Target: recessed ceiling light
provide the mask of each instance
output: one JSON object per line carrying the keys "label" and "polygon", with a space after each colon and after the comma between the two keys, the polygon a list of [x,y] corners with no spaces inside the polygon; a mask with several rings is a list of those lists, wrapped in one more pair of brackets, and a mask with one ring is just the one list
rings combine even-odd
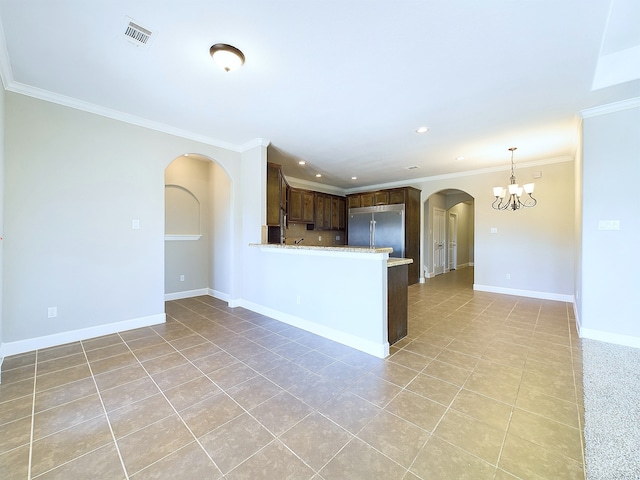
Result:
{"label": "recessed ceiling light", "polygon": [[357,177],[356,176],[352,176],[351,179],[353,180],[357,180]]}
{"label": "recessed ceiling light", "polygon": [[423,126],[422,126],[417,129],[416,128],[416,133],[425,133],[429,131],[429,127]]}
{"label": "recessed ceiling light", "polygon": [[314,175],[318,178],[322,177],[322,175],[318,173],[319,174]]}
{"label": "recessed ceiling light", "polygon": [[461,161],[465,159],[465,157],[463,156],[460,156],[456,157],[457,162],[458,161]]}
{"label": "recessed ceiling light", "polygon": [[302,160],[297,163],[300,165],[306,165],[306,161]]}

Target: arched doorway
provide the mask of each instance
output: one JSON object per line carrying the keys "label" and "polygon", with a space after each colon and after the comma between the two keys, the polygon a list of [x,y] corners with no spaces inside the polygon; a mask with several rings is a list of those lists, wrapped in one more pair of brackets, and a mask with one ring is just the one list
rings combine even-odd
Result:
{"label": "arched doorway", "polygon": [[428,278],[462,268],[474,266],[474,198],[469,194],[459,189],[444,189],[430,195],[424,203],[424,228],[423,237],[424,277]]}
{"label": "arched doorway", "polygon": [[232,250],[231,181],[229,176],[219,164],[207,156],[196,154],[186,154],[174,159],[165,170],[165,300],[172,300],[202,295],[209,295],[228,301],[230,296],[232,270],[231,266]]}

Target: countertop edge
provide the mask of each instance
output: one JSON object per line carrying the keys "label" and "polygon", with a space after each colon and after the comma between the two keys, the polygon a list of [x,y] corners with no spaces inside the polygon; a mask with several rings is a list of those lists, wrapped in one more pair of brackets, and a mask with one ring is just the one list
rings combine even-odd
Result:
{"label": "countertop edge", "polygon": [[251,247],[268,248],[290,250],[304,250],[327,251],[358,253],[373,253],[377,254],[382,253],[393,253],[393,248],[389,247],[377,248],[359,247],[344,245],[346,246],[321,246],[299,245],[268,244],[255,244],[253,243],[248,245]]}
{"label": "countertop edge", "polygon": [[392,267],[411,264],[413,263],[413,259],[409,258],[389,258],[387,261],[387,267]]}

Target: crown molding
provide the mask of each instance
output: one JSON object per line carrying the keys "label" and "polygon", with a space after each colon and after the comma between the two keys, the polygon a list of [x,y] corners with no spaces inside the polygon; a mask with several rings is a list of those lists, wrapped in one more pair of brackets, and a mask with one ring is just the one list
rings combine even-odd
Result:
{"label": "crown molding", "polygon": [[[358,193],[378,189],[384,189],[408,186],[419,186],[420,184],[434,181],[465,177],[474,176],[483,174],[510,171],[511,167],[509,163],[498,167],[492,167],[448,174],[430,176],[367,186],[347,189],[346,194]],[[574,161],[574,157],[568,156],[555,157],[526,163],[518,162],[516,167],[519,169]]]}
{"label": "crown molding", "polygon": [[616,112],[628,109],[640,107],[640,97],[634,97],[629,99],[621,101],[581,110],[581,118],[589,118],[602,115]]}

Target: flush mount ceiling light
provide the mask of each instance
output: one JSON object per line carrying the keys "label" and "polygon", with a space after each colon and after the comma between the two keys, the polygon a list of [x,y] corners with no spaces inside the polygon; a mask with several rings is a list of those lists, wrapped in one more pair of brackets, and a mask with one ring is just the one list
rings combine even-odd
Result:
{"label": "flush mount ceiling light", "polygon": [[[528,208],[533,207],[537,204],[537,200],[532,195],[534,188],[534,183],[525,184],[521,187],[517,184],[514,171],[515,167],[513,159],[514,152],[518,147],[512,147],[507,150],[511,151],[511,169],[510,182],[506,189],[502,187],[494,187],[493,192],[495,199],[491,207],[497,210],[505,210],[509,209],[514,211],[524,207]],[[528,194],[529,198],[522,198],[523,191]],[[508,190],[509,197],[505,199]]]}
{"label": "flush mount ceiling light", "polygon": [[419,134],[428,132],[430,127],[422,126],[416,129],[416,133],[420,133]]}
{"label": "flush mount ceiling light", "polygon": [[229,72],[238,68],[244,64],[245,60],[244,54],[237,48],[227,44],[218,43],[210,47],[210,54],[216,63],[220,66],[227,72]]}

